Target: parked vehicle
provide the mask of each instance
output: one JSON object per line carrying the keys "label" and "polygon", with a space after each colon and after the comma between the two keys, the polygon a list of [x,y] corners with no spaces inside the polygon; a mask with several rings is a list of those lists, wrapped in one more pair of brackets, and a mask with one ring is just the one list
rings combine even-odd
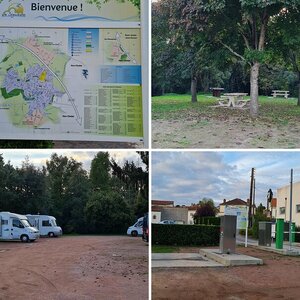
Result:
{"label": "parked vehicle", "polygon": [[160,224],[175,224],[175,221],[173,220],[164,220],[160,222],[158,223]]}
{"label": "parked vehicle", "polygon": [[134,237],[139,236],[137,235],[141,236],[143,232],[143,217],[142,217],[140,218],[139,218],[135,224],[129,227],[127,231],[127,235],[130,235]]}
{"label": "parked vehicle", "polygon": [[18,214],[7,212],[0,212],[0,240],[20,240],[24,242],[34,241],[39,238],[39,231],[35,228],[31,226],[26,216]]}
{"label": "parked vehicle", "polygon": [[143,228],[142,239],[146,242],[150,241],[149,240],[149,227],[148,216],[148,212],[143,218]]}
{"label": "parked vehicle", "polygon": [[62,231],[61,227],[57,226],[55,217],[46,215],[31,215],[29,214],[25,216],[28,218],[28,219],[31,225],[39,230],[41,236],[57,237],[62,235]]}

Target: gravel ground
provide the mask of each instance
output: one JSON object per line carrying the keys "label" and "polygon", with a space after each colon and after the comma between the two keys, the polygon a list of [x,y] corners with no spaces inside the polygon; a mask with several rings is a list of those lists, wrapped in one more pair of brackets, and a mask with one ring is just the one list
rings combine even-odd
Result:
{"label": "gravel ground", "polygon": [[[259,266],[249,266],[214,268],[173,268],[167,269],[163,268],[159,268],[152,269],[152,300],[181,299],[198,299],[202,300],[212,299],[239,300],[244,299],[248,300],[267,299],[300,299],[300,284],[299,280],[300,276],[300,257],[290,257],[277,254],[252,248],[238,248],[238,253],[242,253],[263,259],[265,265]],[[190,248],[186,250],[182,248],[179,252],[190,252]]]}
{"label": "gravel ground", "polygon": [[33,243],[9,242],[0,242],[0,299],[35,299],[72,300],[81,299],[85,300],[100,299],[148,299],[148,246],[139,238],[133,238],[125,236],[75,236],[77,237],[47,238],[42,238]]}

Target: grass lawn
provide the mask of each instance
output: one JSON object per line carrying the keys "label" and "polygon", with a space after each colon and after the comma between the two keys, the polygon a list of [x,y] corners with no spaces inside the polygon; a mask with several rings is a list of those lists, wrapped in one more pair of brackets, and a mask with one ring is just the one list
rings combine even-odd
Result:
{"label": "grass lawn", "polygon": [[[165,94],[167,95],[154,97],[152,99],[152,107],[153,119],[171,119],[184,113],[188,114],[189,111],[197,112],[206,115],[206,114],[214,116],[219,112],[216,109],[212,110],[211,106],[217,105],[217,100],[209,94],[198,94],[198,103],[191,103],[191,95]],[[290,117],[300,116],[300,106],[297,106],[297,98],[291,98],[287,99],[283,98],[271,98],[267,96],[259,96],[259,118],[267,118],[278,123],[285,123],[289,121]],[[242,113],[237,109],[229,111],[233,115]],[[245,110],[242,112],[249,114],[249,110]],[[224,109],[220,108],[223,114]],[[246,99],[250,99],[249,95]]]}
{"label": "grass lawn", "polygon": [[153,245],[152,248],[152,253],[175,253],[179,252],[179,247],[173,246],[156,245]]}

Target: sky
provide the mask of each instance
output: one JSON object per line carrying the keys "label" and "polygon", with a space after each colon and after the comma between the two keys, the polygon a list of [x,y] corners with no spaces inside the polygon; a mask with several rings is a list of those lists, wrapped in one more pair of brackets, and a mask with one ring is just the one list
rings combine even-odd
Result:
{"label": "sky", "polygon": [[[47,160],[50,160],[51,154],[56,153],[63,156],[71,157],[80,162],[82,162],[84,168],[89,171],[91,162],[96,155],[100,150],[78,150],[52,149],[1,149],[0,152],[3,156],[5,162],[10,161],[11,164],[16,167],[20,167],[26,156],[28,156],[31,163],[38,167],[45,166]],[[110,157],[114,158],[118,163],[118,164],[123,165],[126,160],[130,161],[134,161],[137,165],[144,166],[138,155],[135,151],[107,151],[110,153]]]}
{"label": "sky", "polygon": [[250,187],[251,169],[255,167],[255,180],[256,184],[255,197],[255,202],[257,206],[261,203],[266,206],[267,192],[271,188],[276,198],[277,189],[290,184],[291,169],[293,169],[294,177],[294,182],[300,182],[300,152],[280,151],[248,151],[188,152],[177,152],[152,152],[152,200],[173,200],[176,205],[189,205],[192,203],[198,203],[203,197],[212,198],[217,206],[223,199],[230,200],[237,198],[244,200],[248,199],[250,195]]}

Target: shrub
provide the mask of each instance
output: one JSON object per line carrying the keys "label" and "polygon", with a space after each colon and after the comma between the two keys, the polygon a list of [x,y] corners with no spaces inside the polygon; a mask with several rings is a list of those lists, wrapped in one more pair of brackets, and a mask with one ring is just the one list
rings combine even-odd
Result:
{"label": "shrub", "polygon": [[206,225],[172,225],[156,224],[152,224],[152,244],[169,245],[192,246],[215,246],[219,244],[220,230],[220,226]]}
{"label": "shrub", "polygon": [[206,225],[211,225],[220,226],[220,218],[218,217],[196,217],[194,218],[194,222],[195,224]]}

